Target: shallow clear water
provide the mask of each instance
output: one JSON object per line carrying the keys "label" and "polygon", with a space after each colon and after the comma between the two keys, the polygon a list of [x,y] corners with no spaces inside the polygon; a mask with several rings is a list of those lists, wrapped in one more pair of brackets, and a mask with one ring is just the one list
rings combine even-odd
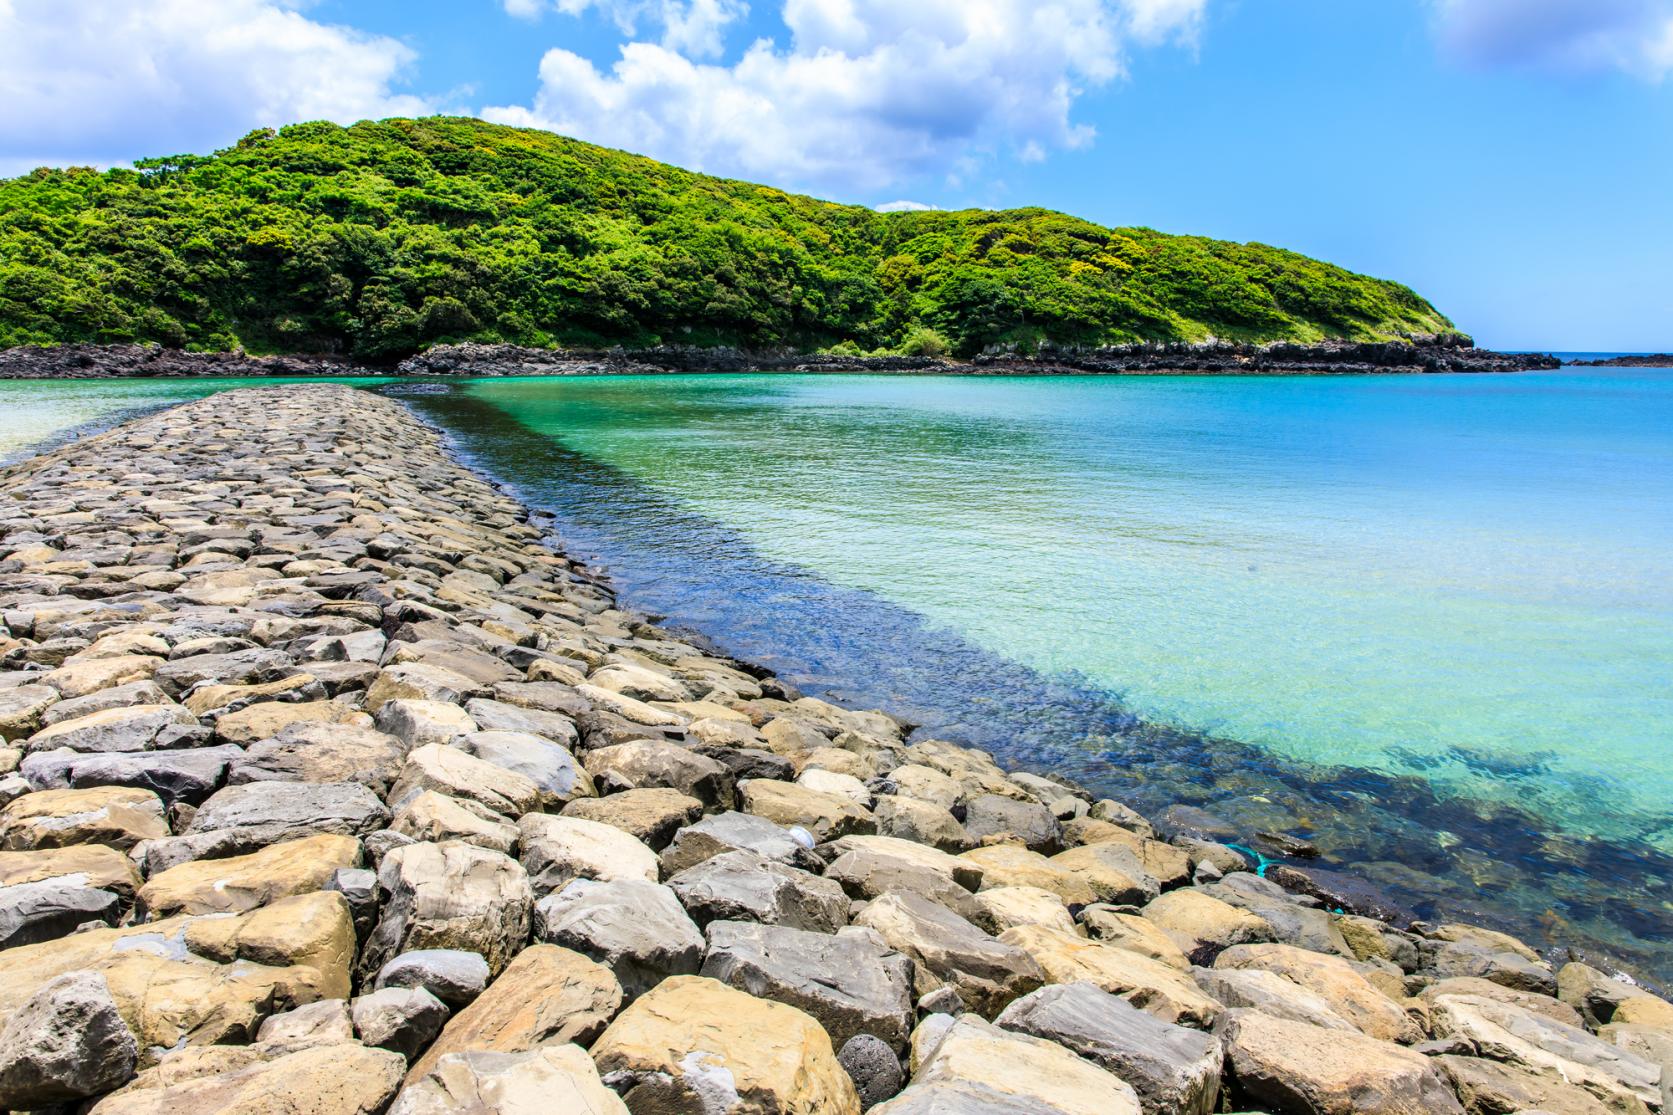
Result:
{"label": "shallow clear water", "polygon": [[482,380],[412,402],[455,434],[464,450],[557,515],[565,543],[606,563],[629,601],[714,636],[727,651],[768,662],[808,689],[904,711],[936,734],[974,741],[1019,764],[1058,769],[1143,806],[1201,804],[1245,832],[1275,828],[1316,838],[1329,869],[1351,870],[1425,916],[1479,917],[1539,940],[1591,943],[1665,978],[1673,973],[1673,798],[1673,371],[1577,371],[1509,376],[1256,378],[612,377]]}
{"label": "shallow clear water", "polygon": [[[230,378],[206,379],[8,380],[0,380],[0,461],[10,460],[51,440],[87,429],[111,424],[148,409],[194,399],[231,388],[315,381],[290,377]],[[333,381],[360,384],[379,382],[374,379],[338,379]]]}
{"label": "shallow clear water", "polygon": [[1046,675],[1079,675],[1151,722],[1242,740],[1291,759],[1420,775],[1459,793],[1531,804],[1576,830],[1673,842],[1665,825],[1673,771],[1673,372],[1503,377],[1031,379],[701,377],[482,381],[469,390],[522,423],[733,529],[762,555],[877,594]]}

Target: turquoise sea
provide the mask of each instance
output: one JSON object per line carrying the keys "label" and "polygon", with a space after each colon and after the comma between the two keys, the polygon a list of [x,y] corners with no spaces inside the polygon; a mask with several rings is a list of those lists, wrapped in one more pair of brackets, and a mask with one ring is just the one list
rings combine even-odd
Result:
{"label": "turquoise sea", "polygon": [[[1574,369],[1507,376],[982,378],[855,376],[703,376],[514,378],[390,388],[449,431],[469,456],[556,516],[555,528],[570,548],[607,566],[627,600],[710,636],[727,651],[767,662],[808,690],[903,710],[930,733],[976,742],[1014,763],[1058,769],[1151,810],[1186,801],[1244,834],[1274,830],[1314,839],[1326,870],[1348,872],[1424,916],[1480,916],[1536,938],[1586,941],[1655,975],[1673,973],[1673,370]],[[0,454],[39,437],[56,408],[85,422],[109,411],[235,384],[0,384]]]}

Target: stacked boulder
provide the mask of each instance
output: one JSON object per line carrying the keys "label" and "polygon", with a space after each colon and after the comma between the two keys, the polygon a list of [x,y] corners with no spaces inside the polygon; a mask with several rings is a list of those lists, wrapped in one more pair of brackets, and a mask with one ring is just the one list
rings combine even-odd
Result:
{"label": "stacked boulder", "polygon": [[1053,778],[1005,771],[983,752],[913,736],[891,717],[810,699],[760,670],[704,651],[619,608],[606,585],[547,545],[523,506],[450,458],[439,436],[393,401],[343,387],[304,386],[229,392],[142,419],[6,470],[0,511],[0,1111],[78,1106],[99,1115],[306,1110],[320,1115],[676,1112],[803,1115],[1017,1113],[1641,1113],[1665,1109],[1673,1076],[1673,1006],[1629,982],[1571,961],[1558,970],[1521,942],[1480,927],[1385,923],[1339,912],[1249,872],[1237,850],[1187,833],[1163,834],[1128,808]]}

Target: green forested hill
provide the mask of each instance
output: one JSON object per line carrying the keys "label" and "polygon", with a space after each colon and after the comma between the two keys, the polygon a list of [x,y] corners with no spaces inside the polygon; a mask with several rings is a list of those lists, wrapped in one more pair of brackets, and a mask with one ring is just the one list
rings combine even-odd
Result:
{"label": "green forested hill", "polygon": [[141,340],[201,349],[346,353],[370,360],[391,359],[443,340],[498,340],[533,345],[729,344],[750,348],[924,348],[943,338],[962,353],[1003,342],[1085,344],[1141,340],[1378,338],[1451,329],[1445,318],[1411,290],[1270,247],[1104,227],[1047,210],[879,213],[700,174],[550,134],[454,117],[339,125],[311,123],[254,133],[222,153],[143,160],[133,170],[44,170],[0,183],[0,344]]}

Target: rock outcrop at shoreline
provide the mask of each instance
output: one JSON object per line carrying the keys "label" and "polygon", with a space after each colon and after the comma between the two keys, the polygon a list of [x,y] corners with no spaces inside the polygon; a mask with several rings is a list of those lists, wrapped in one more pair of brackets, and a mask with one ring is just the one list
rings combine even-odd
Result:
{"label": "rock outcrop at shoreline", "polygon": [[1582,367],[1669,368],[1673,368],[1673,354],[1659,354],[1628,355],[1588,360],[1573,361],[1571,366]]}
{"label": "rock outcrop at shoreline", "polygon": [[439,436],[394,401],[334,385],[233,391],[150,416],[4,470],[0,529],[0,1110],[77,1106],[100,1115],[306,1110],[321,1115],[496,1113],[1138,1113],[1647,1112],[1665,1108],[1673,1076],[1673,1004],[1578,962],[1555,968],[1521,941],[1468,925],[1395,924],[1341,912],[1254,874],[1233,847],[1158,830],[1128,808],[1051,777],[1003,770],[986,753],[911,735],[892,716],[807,699],[763,671],[707,652],[618,607],[606,584],[547,545],[524,507],[450,458]]}
{"label": "rock outcrop at shoreline", "polygon": [[[668,346],[648,349],[534,349],[505,344],[439,345],[401,361],[393,371],[400,375],[492,377],[524,375],[771,373],[1005,375],[1092,374],[1305,375],[1332,374],[1407,374],[1453,372],[1508,372],[1561,367],[1559,360],[1542,354],[1506,354],[1475,348],[1467,336],[1417,337],[1412,344],[1336,342],[1253,345],[1226,342],[1130,345],[1083,349],[1046,348],[1034,353],[992,352],[967,361],[928,356],[858,356],[823,353],[753,352],[729,348]],[[237,376],[359,376],[388,374],[392,371],[314,355],[254,357],[241,353],[192,353],[141,345],[65,345],[53,347],[21,347],[0,351],[0,379]]]}

